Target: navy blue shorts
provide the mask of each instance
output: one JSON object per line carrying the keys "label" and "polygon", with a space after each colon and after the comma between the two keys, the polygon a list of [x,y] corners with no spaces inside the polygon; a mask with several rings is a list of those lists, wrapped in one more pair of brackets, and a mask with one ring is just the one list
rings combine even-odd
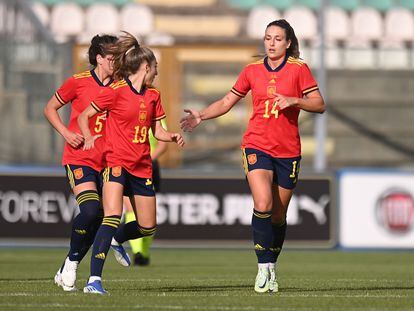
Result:
{"label": "navy blue shorts", "polygon": [[137,177],[131,174],[126,170],[120,166],[114,167],[108,167],[104,169],[103,174],[103,182],[108,182],[108,181],[120,183],[124,186],[124,196],[140,195],[143,196],[155,196],[154,186],[151,178],[143,178]]}
{"label": "navy blue shorts", "polygon": [[269,170],[273,171],[273,183],[287,189],[294,189],[297,183],[299,174],[300,164],[301,157],[287,158],[277,158],[273,157],[262,151],[256,149],[250,148],[242,148],[243,156],[243,164],[246,175],[248,171],[249,172],[256,169],[262,169]]}
{"label": "navy blue shorts", "polygon": [[101,193],[102,186],[102,182],[101,175],[99,172],[88,166],[68,164],[65,167],[67,177],[70,185],[72,189],[76,186],[86,182],[94,182],[97,187],[98,193]]}

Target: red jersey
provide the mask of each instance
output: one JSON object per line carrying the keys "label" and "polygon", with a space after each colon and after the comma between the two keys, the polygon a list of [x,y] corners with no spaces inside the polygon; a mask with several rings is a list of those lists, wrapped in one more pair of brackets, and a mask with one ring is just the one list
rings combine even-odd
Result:
{"label": "red jersey", "polygon": [[149,131],[152,125],[155,121],[165,118],[165,114],[161,103],[159,91],[154,88],[145,88],[140,92],[134,89],[131,83],[127,78],[114,83],[108,88],[101,89],[100,94],[95,98],[91,104],[98,112],[108,110],[108,115],[106,127],[106,139],[105,158],[109,167],[121,166],[134,176],[142,178],[152,178],[152,162],[150,154]]}
{"label": "red jersey", "polygon": [[273,157],[285,158],[298,157],[301,153],[301,147],[298,126],[298,118],[300,109],[296,107],[290,107],[280,111],[279,110],[275,101],[275,93],[288,97],[294,97],[301,98],[305,95],[319,88],[308,66],[300,60],[292,57],[285,58],[284,62],[274,70],[267,64],[267,57],[260,61],[247,65],[241,73],[231,91],[238,96],[243,97],[251,90],[253,102],[253,111],[243,138],[242,147],[247,148],[254,148],[265,152]]}
{"label": "red jersey", "polygon": [[[79,115],[90,103],[92,99],[96,97],[100,90],[105,87],[93,71],[86,71],[69,77],[54,95],[63,106],[72,101],[70,118],[68,126],[69,130],[76,133],[81,134],[77,121]],[[83,165],[88,166],[99,172],[104,168],[104,156],[103,158],[104,139],[100,138],[95,141],[95,147],[92,152],[83,150],[82,146],[74,148],[66,142],[63,153],[62,162],[63,165],[70,164]],[[104,130],[106,117],[106,113],[97,114],[89,120],[89,126],[90,130],[93,135],[99,134],[104,135]],[[113,82],[111,80],[107,85]]]}

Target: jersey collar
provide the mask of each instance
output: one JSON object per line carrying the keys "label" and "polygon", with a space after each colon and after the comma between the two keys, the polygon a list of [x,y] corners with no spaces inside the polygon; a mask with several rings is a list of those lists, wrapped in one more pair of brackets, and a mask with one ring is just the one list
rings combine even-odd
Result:
{"label": "jersey collar", "polygon": [[96,74],[94,69],[90,71],[91,74],[96,83],[100,86],[106,87],[106,86],[110,85],[113,81],[112,77],[107,84],[103,84],[100,80]]}
{"label": "jersey collar", "polygon": [[287,53],[283,61],[279,66],[274,69],[272,69],[268,63],[268,59],[267,55],[264,59],[264,62],[263,62],[267,70],[271,72],[277,72],[281,70],[285,65],[288,59],[288,56]]}
{"label": "jersey collar", "polygon": [[132,91],[136,94],[139,95],[144,95],[146,88],[147,87],[143,86],[141,91],[139,92],[133,87],[132,82],[128,79],[130,78],[126,77],[124,78],[127,83]]}

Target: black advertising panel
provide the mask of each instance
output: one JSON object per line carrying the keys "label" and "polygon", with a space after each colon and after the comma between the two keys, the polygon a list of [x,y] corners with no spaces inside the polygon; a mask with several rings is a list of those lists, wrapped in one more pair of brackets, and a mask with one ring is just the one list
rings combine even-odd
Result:
{"label": "black advertising panel", "polygon": [[[162,192],[157,195],[157,216],[158,224],[157,239],[164,240],[251,240],[251,218],[253,203],[247,183],[244,179],[186,178],[181,179],[163,178],[161,186]],[[0,237],[43,238],[69,238],[72,218],[78,213],[76,202],[64,176],[26,176],[0,175]],[[333,232],[332,198],[330,178],[300,179],[289,207],[287,241],[310,246],[314,244],[331,246],[334,241]]]}

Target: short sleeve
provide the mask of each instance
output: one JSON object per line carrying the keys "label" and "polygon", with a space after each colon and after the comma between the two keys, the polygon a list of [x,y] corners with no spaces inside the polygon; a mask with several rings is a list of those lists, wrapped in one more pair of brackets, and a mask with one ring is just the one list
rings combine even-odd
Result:
{"label": "short sleeve", "polygon": [[69,102],[73,101],[76,97],[76,81],[74,77],[73,76],[69,78],[68,78],[55,93],[55,96],[59,102],[63,105],[67,104]]}
{"label": "short sleeve", "polygon": [[153,121],[157,121],[165,118],[166,116],[163,108],[161,102],[161,97],[159,93],[158,93],[155,100],[155,111]]}
{"label": "short sleeve", "polygon": [[232,86],[231,92],[240,97],[245,97],[249,91],[250,91],[251,87],[247,74],[247,67],[246,66],[240,74],[236,82],[233,87]]}
{"label": "short sleeve", "polygon": [[99,92],[97,96],[92,100],[91,104],[94,109],[99,112],[102,112],[107,110],[110,111],[115,101],[116,94],[114,89],[110,87],[102,87]]}
{"label": "short sleeve", "polygon": [[311,71],[307,65],[308,64],[303,64],[300,68],[299,80],[300,88],[302,95],[305,95],[309,93],[318,89],[318,87],[317,83],[312,74]]}

